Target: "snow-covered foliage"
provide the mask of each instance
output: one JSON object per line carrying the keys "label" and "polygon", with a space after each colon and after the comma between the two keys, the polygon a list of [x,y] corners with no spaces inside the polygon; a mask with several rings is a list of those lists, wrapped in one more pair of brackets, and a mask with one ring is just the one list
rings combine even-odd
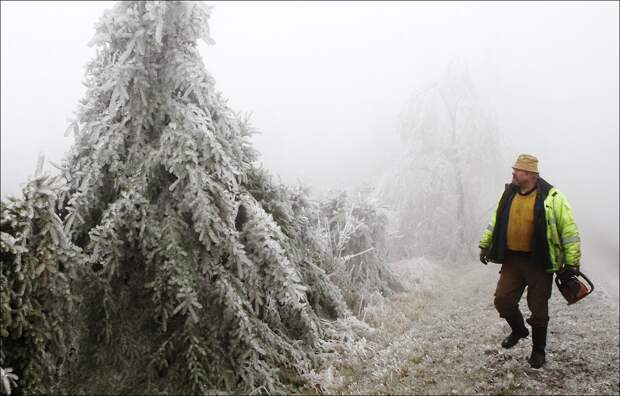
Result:
{"label": "snow-covered foliage", "polygon": [[395,210],[399,239],[394,249],[404,256],[424,256],[442,259],[453,259],[474,248],[502,188],[502,183],[497,171],[501,156],[497,126],[492,116],[483,109],[477,96],[470,75],[464,67],[454,64],[445,73],[439,82],[418,91],[403,113],[401,134],[403,145],[403,151],[378,187],[378,196]]}
{"label": "snow-covered foliage", "polygon": [[74,284],[81,255],[79,250],[65,236],[62,221],[56,213],[59,204],[58,197],[62,192],[62,182],[59,178],[37,175],[23,188],[22,197],[11,197],[2,202],[0,214],[0,358],[1,380],[0,393],[10,394],[12,389],[17,388],[18,393],[51,393],[62,373],[71,340],[75,337],[75,331],[79,328],[74,308],[76,302]]}
{"label": "snow-covered foliage", "polygon": [[17,383],[19,379],[17,375],[12,372],[14,370],[10,367],[5,369],[0,366],[0,381],[1,383],[0,394],[5,394],[10,395],[14,389],[18,387]]}
{"label": "snow-covered foliage", "polygon": [[195,2],[120,2],[99,21],[93,43],[98,46],[97,57],[88,65],[87,92],[72,127],[77,141],[63,166],[70,187],[65,225],[73,241],[85,251],[89,270],[83,280],[81,311],[87,325],[80,340],[79,355],[65,384],[70,392],[131,393],[285,392],[312,368],[315,354],[330,336],[333,324],[318,317],[327,311],[333,320],[347,312],[337,288],[315,262],[311,245],[305,246],[304,206],[291,206],[287,199],[272,199],[270,193],[280,194],[253,166],[256,155],[247,138],[253,132],[248,123],[233,112],[215,89],[213,78],[206,72],[196,46],[198,38],[210,42],[208,27],[209,9]]}

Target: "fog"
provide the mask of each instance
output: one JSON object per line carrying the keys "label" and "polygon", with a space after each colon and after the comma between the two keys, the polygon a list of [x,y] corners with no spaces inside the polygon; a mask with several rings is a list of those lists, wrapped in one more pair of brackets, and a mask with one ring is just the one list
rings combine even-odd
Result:
{"label": "fog", "polygon": [[[319,191],[373,182],[389,164],[398,146],[399,119],[417,89],[436,82],[451,62],[467,65],[485,109],[496,117],[504,144],[505,168],[496,170],[510,179],[511,164],[520,152],[539,156],[541,175],[567,195],[583,238],[583,266],[600,269],[598,279],[609,272],[617,290],[618,263],[619,147],[619,7],[617,2],[499,2],[495,3],[421,2],[231,2],[212,2],[211,34],[217,44],[200,46],[207,70],[216,78],[217,86],[235,110],[251,114],[252,123],[261,133],[253,138],[262,164],[286,183],[302,182]],[[1,2],[1,196],[18,193],[21,184],[33,173],[38,153],[57,163],[73,141],[63,135],[84,91],[84,64],[96,53],[86,45],[94,33],[94,22],[113,2]]]}

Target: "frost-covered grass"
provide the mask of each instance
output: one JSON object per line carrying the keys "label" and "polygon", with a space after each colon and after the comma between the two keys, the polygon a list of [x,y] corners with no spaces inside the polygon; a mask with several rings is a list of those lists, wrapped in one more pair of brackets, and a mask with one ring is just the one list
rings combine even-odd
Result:
{"label": "frost-covered grass", "polygon": [[[498,316],[493,306],[493,294],[498,276],[499,266],[474,263],[437,264],[424,260],[411,260],[391,264],[392,269],[409,288],[409,292],[386,298],[373,296],[363,318],[371,327],[359,341],[352,341],[326,361],[322,371],[314,374],[314,381],[321,384],[321,392],[335,394],[619,394],[619,352],[618,299],[614,291],[599,290],[574,306],[567,305],[555,288],[550,303],[550,317],[546,365],[538,370],[530,368],[527,362],[531,346],[531,337],[523,341],[508,351],[500,347],[501,340],[510,330]],[[520,304],[525,316],[529,315],[524,297]]]}

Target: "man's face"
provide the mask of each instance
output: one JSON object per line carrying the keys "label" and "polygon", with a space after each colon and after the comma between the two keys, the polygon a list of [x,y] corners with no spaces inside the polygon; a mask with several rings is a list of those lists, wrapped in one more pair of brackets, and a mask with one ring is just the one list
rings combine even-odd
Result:
{"label": "man's face", "polygon": [[512,183],[519,187],[526,186],[532,182],[536,177],[535,173],[517,169],[513,168],[512,176]]}

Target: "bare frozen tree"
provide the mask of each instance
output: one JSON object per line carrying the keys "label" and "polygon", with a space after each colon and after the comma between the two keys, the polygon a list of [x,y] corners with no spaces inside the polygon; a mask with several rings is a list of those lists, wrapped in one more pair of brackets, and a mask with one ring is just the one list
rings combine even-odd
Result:
{"label": "bare frozen tree", "polygon": [[500,143],[496,124],[492,116],[482,108],[469,73],[464,66],[455,63],[449,66],[439,82],[418,91],[403,113],[401,135],[404,145],[404,151],[378,189],[379,195],[389,203],[397,213],[398,231],[400,238],[397,244],[404,255],[427,255],[438,258],[454,258],[465,252],[471,252],[489,205],[488,196],[494,196],[498,183],[496,169],[500,161]]}

